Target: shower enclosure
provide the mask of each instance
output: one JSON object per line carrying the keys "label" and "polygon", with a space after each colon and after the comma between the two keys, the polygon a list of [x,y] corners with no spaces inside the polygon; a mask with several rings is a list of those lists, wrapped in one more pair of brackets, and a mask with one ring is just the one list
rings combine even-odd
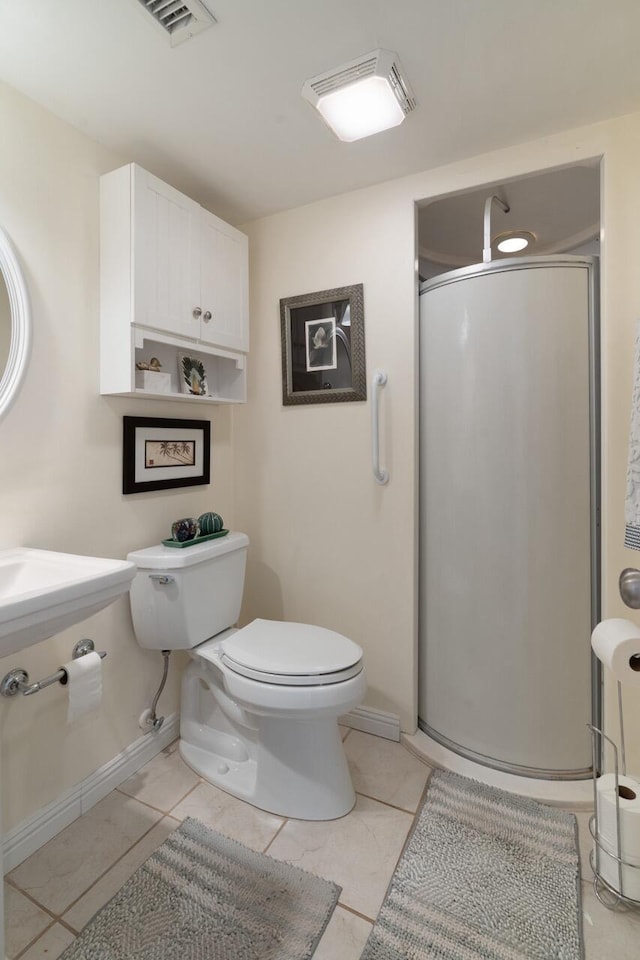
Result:
{"label": "shower enclosure", "polygon": [[483,764],[525,776],[574,779],[590,776],[591,746],[586,723],[600,720],[599,673],[592,667],[590,632],[598,617],[598,344],[596,264],[593,258],[562,256],[500,260],[449,272],[423,284],[420,291],[420,566],[419,727],[434,739],[458,753]]}

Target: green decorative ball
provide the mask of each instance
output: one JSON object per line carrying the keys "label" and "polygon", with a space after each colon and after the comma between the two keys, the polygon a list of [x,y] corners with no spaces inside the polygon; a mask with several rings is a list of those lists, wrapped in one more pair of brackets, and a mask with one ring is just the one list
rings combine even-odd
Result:
{"label": "green decorative ball", "polygon": [[224,520],[219,514],[212,512],[206,512],[198,518],[200,534],[201,536],[208,535],[219,532],[223,529]]}

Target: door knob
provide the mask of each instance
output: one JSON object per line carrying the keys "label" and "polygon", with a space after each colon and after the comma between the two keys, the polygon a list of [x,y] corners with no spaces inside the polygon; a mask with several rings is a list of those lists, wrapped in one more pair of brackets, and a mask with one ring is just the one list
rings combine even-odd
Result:
{"label": "door knob", "polygon": [[212,318],[212,314],[210,311],[206,311],[203,316],[203,318],[205,322],[209,322]]}
{"label": "door knob", "polygon": [[640,571],[633,568],[627,568],[622,571],[619,580],[619,590],[622,599],[627,606],[633,609],[640,609]]}
{"label": "door knob", "polygon": [[196,319],[200,318],[201,314],[202,316],[202,311],[200,307],[196,307],[193,311],[193,317]]}

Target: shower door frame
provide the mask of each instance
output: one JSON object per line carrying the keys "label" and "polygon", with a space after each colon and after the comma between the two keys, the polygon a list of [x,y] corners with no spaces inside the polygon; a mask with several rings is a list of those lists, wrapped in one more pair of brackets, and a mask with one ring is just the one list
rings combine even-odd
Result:
{"label": "shower door frame", "polygon": [[[501,259],[452,270],[419,284],[419,296],[438,287],[490,272],[495,273],[540,267],[584,267],[587,271],[588,313],[589,419],[590,506],[591,630],[601,619],[601,441],[600,310],[599,257],[559,255]],[[602,764],[601,751],[596,757],[598,771],[592,769],[564,771],[533,769],[482,755],[451,740],[434,730],[418,716],[418,727],[432,739],[458,755],[487,767],[519,776],[561,781],[587,779],[600,772]],[[603,710],[603,671],[600,663],[591,650],[591,724],[601,730]],[[422,563],[422,545],[419,544],[418,563]],[[421,444],[421,431],[418,425],[418,443]],[[422,598],[419,598],[419,617]],[[589,736],[585,723],[585,737]]]}

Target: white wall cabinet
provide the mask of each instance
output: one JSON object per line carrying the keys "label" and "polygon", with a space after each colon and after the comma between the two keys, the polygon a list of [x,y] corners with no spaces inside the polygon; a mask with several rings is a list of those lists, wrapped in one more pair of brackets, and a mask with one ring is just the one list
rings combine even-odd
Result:
{"label": "white wall cabinet", "polygon": [[200,264],[200,290],[202,315],[201,338],[207,342],[232,349],[249,351],[248,296],[248,237],[202,208],[201,209],[199,240],[201,253]]}
{"label": "white wall cabinet", "polygon": [[[246,399],[246,353],[249,347],[248,302],[248,237],[133,163],[101,177],[101,392],[195,401],[242,402]],[[199,360],[205,367],[208,395],[199,397],[184,392],[178,365],[181,353]],[[153,355],[161,361],[164,377],[140,376],[135,362],[148,361]]]}

